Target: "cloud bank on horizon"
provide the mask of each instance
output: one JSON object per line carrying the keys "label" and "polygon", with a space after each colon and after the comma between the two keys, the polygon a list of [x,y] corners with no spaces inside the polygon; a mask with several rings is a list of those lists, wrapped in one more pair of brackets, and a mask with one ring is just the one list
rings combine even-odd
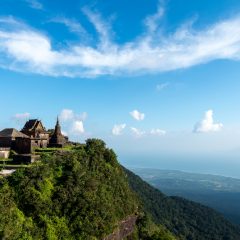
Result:
{"label": "cloud bank on horizon", "polygon": [[[95,77],[103,75],[139,74],[156,73],[188,68],[197,65],[220,59],[239,60],[240,56],[240,17],[238,16],[219,21],[200,30],[194,29],[191,24],[185,24],[181,25],[170,34],[163,34],[160,26],[161,20],[165,13],[164,9],[160,3],[155,14],[147,16],[144,21],[145,29],[143,33],[131,41],[119,44],[114,41],[112,35],[114,35],[109,22],[105,21],[100,14],[85,7],[82,11],[89,23],[93,25],[98,36],[98,41],[95,46],[80,40],[76,43],[56,48],[53,43],[50,36],[13,17],[0,17],[0,67],[21,72],[26,72],[50,76],[59,76],[76,77],[80,76],[89,77]],[[57,18],[52,20],[68,27],[69,31],[84,35],[91,34],[77,22],[73,20],[65,18]],[[33,0],[26,0],[33,8],[42,9],[43,7],[39,1]]]}
{"label": "cloud bank on horizon", "polygon": [[[83,136],[86,132],[84,126],[84,122],[87,118],[87,114],[88,113],[84,112],[80,114],[76,114],[72,109],[62,109],[59,115],[60,120],[63,125],[64,130],[62,131],[64,135],[73,136]],[[161,137],[166,135],[168,131],[158,128],[153,128],[150,130],[145,130],[137,128],[132,126],[128,127],[126,123],[122,123],[120,124],[115,124],[112,129],[111,132],[112,135],[117,137],[123,135],[123,134],[129,136],[129,132],[133,137],[138,138],[153,136],[157,137]],[[223,129],[223,124],[218,122],[218,123],[214,122],[213,115],[213,110],[209,109],[211,110],[206,111],[202,120],[195,124],[193,131],[193,133],[201,133],[218,132]],[[18,123],[22,123],[28,119],[32,114],[25,112],[27,113],[17,113],[11,118]],[[136,110],[139,116],[141,113]],[[134,120],[138,120],[137,118]]]}

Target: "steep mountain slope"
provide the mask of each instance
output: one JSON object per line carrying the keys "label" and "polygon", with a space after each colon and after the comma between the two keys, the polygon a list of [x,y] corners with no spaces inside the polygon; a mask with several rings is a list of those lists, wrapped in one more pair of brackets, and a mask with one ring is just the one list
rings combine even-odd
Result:
{"label": "steep mountain slope", "polygon": [[51,155],[43,157],[42,163],[33,165],[27,169],[17,172],[7,179],[1,181],[0,193],[3,198],[0,202],[0,238],[4,236],[7,239],[50,239],[100,239],[112,233],[115,229],[120,221],[131,215],[135,214],[137,210],[137,201],[134,195],[130,190],[127,182],[112,150],[107,149],[102,141],[98,140],[89,140],[85,146],[80,148],[75,151],[55,155]]}
{"label": "steep mountain slope", "polygon": [[[45,239],[57,240],[62,239],[67,240],[75,239],[88,240],[105,239],[109,240],[118,239],[131,235],[131,239],[152,239],[151,236],[155,235],[157,239],[165,239],[174,240],[175,238],[162,227],[160,228],[142,213],[138,209],[139,202],[135,194],[130,190],[126,176],[118,162],[113,151],[105,147],[105,143],[100,140],[87,140],[85,145],[75,148],[70,151],[53,153],[47,151],[43,154],[41,162],[31,165],[24,170],[18,170],[10,177],[0,179],[0,239],[10,240],[21,239],[32,239],[36,240]],[[139,218],[136,226],[136,219],[139,215]]]}
{"label": "steep mountain slope", "polygon": [[228,177],[206,174],[200,174],[169,170],[151,169],[136,169],[136,168],[132,170],[147,182],[169,196],[178,196],[183,197],[190,200],[201,203],[214,209],[220,212],[227,218],[234,223],[240,224],[240,179],[236,179]]}
{"label": "steep mountain slope", "polygon": [[168,197],[142,180],[142,179],[125,168],[125,171],[128,176],[130,187],[136,192],[143,204],[144,210],[150,213],[156,223],[164,225],[172,232],[183,239],[214,240],[240,240],[240,231],[239,227],[233,225],[229,222],[221,215],[213,210],[200,204],[189,201],[179,197]]}
{"label": "steep mountain slope", "polygon": [[132,240],[167,240],[186,239],[239,240],[240,233],[238,229],[225,220],[222,216],[208,208],[182,199],[167,197],[127,170],[122,168],[117,161],[115,153],[106,147],[103,141],[95,139],[90,139],[83,145],[75,147],[70,150],[52,152],[48,150],[42,153],[41,162],[35,163],[24,169],[18,171],[6,178],[0,178],[0,239],[11,240],[40,240],[44,239],[55,240],[63,239],[96,240],[119,240],[126,237]]}

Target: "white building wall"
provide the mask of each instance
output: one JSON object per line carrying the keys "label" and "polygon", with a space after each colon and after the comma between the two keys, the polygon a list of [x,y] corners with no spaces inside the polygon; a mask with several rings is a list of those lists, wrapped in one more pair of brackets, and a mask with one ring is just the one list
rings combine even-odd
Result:
{"label": "white building wall", "polygon": [[9,157],[10,151],[11,150],[1,149],[0,147],[0,158],[8,159],[7,158]]}

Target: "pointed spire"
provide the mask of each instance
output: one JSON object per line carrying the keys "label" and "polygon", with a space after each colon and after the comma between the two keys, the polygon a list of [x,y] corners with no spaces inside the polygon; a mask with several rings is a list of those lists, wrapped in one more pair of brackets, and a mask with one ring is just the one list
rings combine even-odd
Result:
{"label": "pointed spire", "polygon": [[57,115],[57,120],[55,128],[55,134],[57,135],[61,135],[61,128],[59,122],[59,118]]}
{"label": "pointed spire", "polygon": [[57,120],[56,125],[60,126],[58,125],[60,125],[59,122],[59,117],[57,115]]}
{"label": "pointed spire", "polygon": [[62,135],[61,131],[61,127],[59,122],[59,118],[57,116],[57,119],[54,132],[51,137],[49,142],[49,146],[52,147],[63,147],[66,143],[67,142],[66,138]]}

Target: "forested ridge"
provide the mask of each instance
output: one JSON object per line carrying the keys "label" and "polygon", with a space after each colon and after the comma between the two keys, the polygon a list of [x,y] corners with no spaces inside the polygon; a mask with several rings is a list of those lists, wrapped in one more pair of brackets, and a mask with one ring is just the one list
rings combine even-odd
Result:
{"label": "forested ridge", "polygon": [[[108,239],[113,240],[114,233],[129,233],[125,237],[131,240],[141,239],[146,240],[170,240],[185,239],[240,240],[240,230],[228,222],[220,215],[214,211],[201,205],[179,198],[169,198],[120,165],[113,150],[107,148],[102,140],[90,139],[83,145],[79,145],[70,151],[42,152],[41,161],[33,164],[24,169],[20,169],[7,178],[0,178],[0,239],[9,240],[21,239],[28,240],[38,240],[47,239],[51,240],[66,239],[93,240],[100,239]],[[130,228],[121,229],[121,225],[129,220]]]}
{"label": "forested ridge", "polygon": [[129,187],[126,175],[121,167],[113,150],[106,148],[104,141],[93,139],[89,139],[85,145],[80,145],[73,150],[67,152],[43,153],[41,162],[33,164],[28,168],[18,170],[13,174],[7,178],[0,178],[0,239],[10,240],[21,239],[49,239],[53,240],[64,239],[80,239],[84,240],[93,239],[103,239],[116,231],[121,221],[132,215],[136,215],[138,218],[137,223],[131,234],[130,239],[175,239],[164,227],[158,226],[152,222],[151,218],[139,208],[140,204],[135,193]]}
{"label": "forested ridge", "polygon": [[240,240],[240,227],[234,225],[227,220],[220,214],[210,208],[194,202],[178,197],[169,197],[162,193],[157,189],[145,182],[139,177],[130,171],[124,168],[124,170],[128,176],[130,186],[134,192],[136,192],[143,205],[144,210],[151,215],[155,223],[161,224],[181,239],[194,240]]}
{"label": "forested ridge", "polygon": [[230,177],[226,177],[217,175],[182,172],[184,171],[169,170],[153,169],[135,168],[131,170],[147,182],[165,194],[169,196],[177,196],[185,198],[192,201],[200,203],[216,210],[224,215],[224,217],[231,221],[232,223],[240,225],[240,179]]}

